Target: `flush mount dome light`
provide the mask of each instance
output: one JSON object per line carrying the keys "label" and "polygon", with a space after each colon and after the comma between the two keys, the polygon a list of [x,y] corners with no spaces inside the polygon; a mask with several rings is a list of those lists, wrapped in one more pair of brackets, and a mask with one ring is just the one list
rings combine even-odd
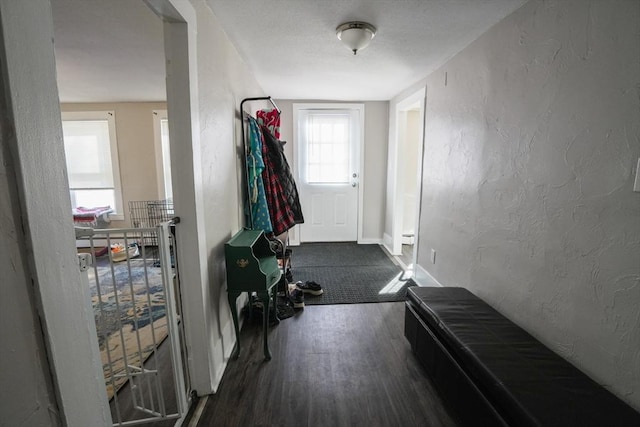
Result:
{"label": "flush mount dome light", "polygon": [[336,34],[339,40],[340,40],[356,55],[357,51],[363,49],[368,46],[370,42],[374,37],[376,33],[376,28],[372,25],[368,23],[359,21],[350,21],[352,22],[347,22],[340,25],[336,28]]}

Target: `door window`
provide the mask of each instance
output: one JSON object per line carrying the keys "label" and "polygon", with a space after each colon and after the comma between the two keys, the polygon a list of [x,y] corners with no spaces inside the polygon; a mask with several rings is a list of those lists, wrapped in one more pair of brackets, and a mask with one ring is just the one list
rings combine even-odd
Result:
{"label": "door window", "polygon": [[307,146],[306,167],[306,182],[313,184],[347,183],[349,179],[349,113],[341,113],[308,112],[306,119]]}

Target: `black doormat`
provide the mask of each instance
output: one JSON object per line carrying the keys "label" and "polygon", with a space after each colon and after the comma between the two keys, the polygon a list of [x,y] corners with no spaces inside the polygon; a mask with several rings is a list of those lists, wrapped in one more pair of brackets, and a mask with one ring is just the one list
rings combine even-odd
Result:
{"label": "black doormat", "polygon": [[292,265],[295,267],[329,267],[352,266],[369,266],[386,265],[393,266],[395,265],[381,248],[379,245],[373,244],[360,245],[352,242],[340,243],[305,243],[292,248],[293,253],[292,258]]}
{"label": "black doormat", "polygon": [[291,269],[294,281],[315,281],[323,287],[324,294],[317,296],[305,294],[305,305],[342,304],[404,301],[406,297],[406,290],[408,283],[403,276],[402,269],[391,261],[391,260],[378,245],[359,245],[355,243],[311,243],[292,248]]}

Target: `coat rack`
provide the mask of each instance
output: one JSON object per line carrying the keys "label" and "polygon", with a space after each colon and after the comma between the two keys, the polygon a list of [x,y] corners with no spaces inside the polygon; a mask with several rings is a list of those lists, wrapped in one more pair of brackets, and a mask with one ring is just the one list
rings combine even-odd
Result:
{"label": "coat rack", "polygon": [[265,360],[271,360],[271,355],[268,344],[268,322],[271,311],[277,321],[277,293],[275,289],[283,274],[270,241],[265,235],[264,230],[254,230],[254,221],[251,206],[249,171],[247,160],[249,153],[245,133],[245,115],[244,106],[245,102],[258,101],[269,101],[280,115],[281,111],[270,97],[255,97],[243,99],[240,105],[242,127],[241,131],[244,157],[245,177],[247,184],[247,203],[249,218],[249,227],[239,231],[225,245],[225,254],[228,300],[232,315],[236,337],[236,345],[232,357],[238,357],[240,349],[240,335],[236,301],[238,296],[244,292],[255,293],[262,302],[263,310],[263,339]]}
{"label": "coat rack", "polygon": [[281,111],[271,97],[267,96],[268,97],[258,97],[246,98],[241,101],[240,108],[242,119],[241,133],[242,137],[243,148],[245,167],[245,177],[247,184],[247,203],[249,215],[249,229],[254,229],[253,217],[253,213],[251,209],[251,204],[249,182],[249,171],[246,165],[247,157],[249,153],[247,147],[245,136],[244,113],[245,115],[244,106],[245,102],[260,101],[269,101],[280,115]]}

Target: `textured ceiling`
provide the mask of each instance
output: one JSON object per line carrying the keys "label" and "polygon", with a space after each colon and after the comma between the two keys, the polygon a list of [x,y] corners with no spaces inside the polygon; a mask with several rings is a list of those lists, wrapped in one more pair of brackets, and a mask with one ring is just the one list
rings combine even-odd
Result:
{"label": "textured ceiling", "polygon": [[[382,100],[389,99],[408,86],[426,76],[496,23],[522,5],[527,0],[206,0],[229,37],[267,94],[280,99]],[[60,98],[64,102],[156,101],[165,99],[164,80],[164,62],[161,21],[139,0],[52,0]],[[354,56],[335,36],[335,27],[349,20],[364,20],[377,27],[378,32],[371,45]]]}
{"label": "textured ceiling", "polygon": [[[207,0],[225,30],[265,91],[274,98],[291,99],[380,100],[390,99],[411,84],[426,76],[496,23],[523,4],[524,0],[249,0]],[[355,56],[336,38],[335,29],[341,23],[354,20],[365,21],[377,26],[377,33],[370,45]]]}

